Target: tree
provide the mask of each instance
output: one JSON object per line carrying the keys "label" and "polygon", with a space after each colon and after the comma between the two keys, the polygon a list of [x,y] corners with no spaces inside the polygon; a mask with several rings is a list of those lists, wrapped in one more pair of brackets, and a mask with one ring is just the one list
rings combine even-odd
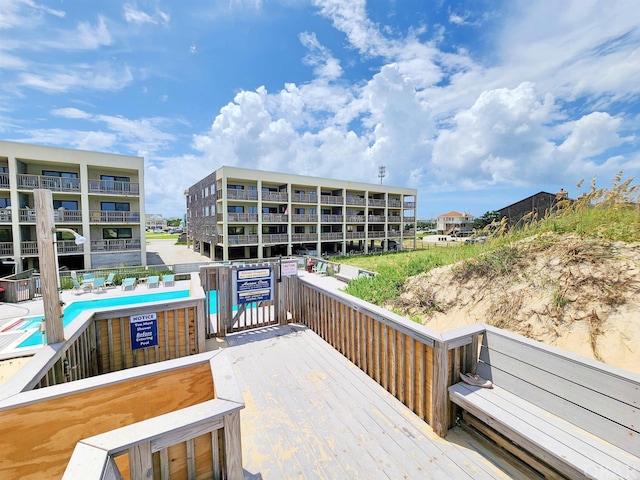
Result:
{"label": "tree", "polygon": [[473,225],[474,230],[481,230],[485,227],[495,222],[499,222],[501,218],[499,211],[488,211],[480,217],[475,218]]}

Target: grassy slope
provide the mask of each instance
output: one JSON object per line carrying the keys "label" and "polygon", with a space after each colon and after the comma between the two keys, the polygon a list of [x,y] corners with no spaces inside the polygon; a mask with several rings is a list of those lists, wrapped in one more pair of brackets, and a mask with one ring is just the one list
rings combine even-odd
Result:
{"label": "grassy slope", "polygon": [[382,305],[397,298],[406,279],[440,266],[448,265],[462,261],[461,268],[471,272],[475,270],[489,276],[493,269],[503,269],[511,263],[514,253],[511,245],[520,240],[549,232],[560,234],[576,234],[582,237],[616,241],[633,242],[640,241],[640,205],[637,200],[640,186],[632,184],[633,178],[622,182],[620,173],[608,189],[598,189],[593,181],[588,193],[583,194],[578,200],[560,202],[558,210],[541,218],[533,216],[526,218],[515,228],[508,229],[505,223],[486,229],[490,239],[485,245],[474,244],[470,245],[462,244],[458,247],[435,247],[425,250],[339,259],[344,263],[349,263],[380,274],[372,279],[361,279],[351,282],[347,288],[347,292],[372,303]]}

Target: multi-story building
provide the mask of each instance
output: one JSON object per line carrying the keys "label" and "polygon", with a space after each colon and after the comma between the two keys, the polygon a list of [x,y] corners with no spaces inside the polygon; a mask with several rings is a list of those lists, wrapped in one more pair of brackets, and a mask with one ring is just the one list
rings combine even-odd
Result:
{"label": "multi-story building", "polygon": [[472,232],[474,217],[467,213],[461,213],[456,211],[452,211],[438,216],[437,221],[437,233],[441,234],[452,235],[450,234],[468,233]]}
{"label": "multi-story building", "polygon": [[38,251],[36,233],[36,213],[34,209],[34,189],[48,189],[52,191],[55,226],[74,230],[88,239],[84,245],[76,245],[71,233],[57,233],[58,262],[61,268],[86,269],[122,265],[146,265],[144,197],[144,158],[33,145],[12,142],[0,141],[0,257],[2,273],[8,274],[38,267]]}
{"label": "multi-story building", "polygon": [[417,190],[414,189],[261,171],[223,166],[185,191],[187,204],[187,235],[189,244],[202,254],[218,260],[262,258],[294,254],[346,254],[352,250],[365,253],[393,249],[406,242],[415,249]]}

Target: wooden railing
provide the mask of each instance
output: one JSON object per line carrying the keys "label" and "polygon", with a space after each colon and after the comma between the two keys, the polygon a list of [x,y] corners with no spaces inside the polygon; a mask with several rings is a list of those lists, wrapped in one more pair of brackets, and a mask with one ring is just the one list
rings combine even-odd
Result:
{"label": "wooden railing", "polygon": [[140,213],[137,211],[115,211],[93,210],[90,213],[90,221],[93,223],[140,223]]}
{"label": "wooden railing", "polygon": [[478,337],[485,330],[481,324],[450,333],[446,336],[410,321],[391,312],[338,291],[323,289],[299,277],[285,277],[283,281],[286,291],[287,309],[292,316],[292,321],[302,323],[314,331],[403,403],[417,415],[431,425],[435,432],[443,437],[454,422],[448,400],[447,389],[457,378],[458,370],[471,371],[477,360]]}
{"label": "wooden railing", "polygon": [[130,195],[139,195],[139,183],[135,182],[130,182],[107,180],[89,180],[88,185],[88,189],[89,193],[111,194],[127,196]]}
{"label": "wooden railing", "polygon": [[74,178],[55,177],[29,174],[17,174],[18,189],[24,189],[28,190],[39,189],[48,189],[54,191],[70,192],[79,193],[81,188],[80,179]]}
{"label": "wooden railing", "polygon": [[140,250],[141,244],[140,239],[106,239],[104,240],[92,240],[90,244],[92,252],[113,251]]}

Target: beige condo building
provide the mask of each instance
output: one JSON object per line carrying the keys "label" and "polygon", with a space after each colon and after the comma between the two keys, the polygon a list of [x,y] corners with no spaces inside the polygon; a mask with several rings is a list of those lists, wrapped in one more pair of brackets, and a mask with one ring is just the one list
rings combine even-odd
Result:
{"label": "beige condo building", "polygon": [[274,257],[278,255],[304,254],[317,255],[325,254],[342,255],[352,252],[368,253],[393,249],[408,244],[414,249],[416,242],[416,221],[417,189],[406,188],[263,171],[224,166],[185,190],[187,209],[187,241],[196,251],[213,259],[225,260]]}
{"label": "beige condo building", "polygon": [[146,265],[144,195],[144,158],[138,157],[0,141],[0,268],[3,275],[38,267],[38,250],[36,234],[36,213],[34,209],[33,189],[48,189],[52,191],[55,225],[59,228],[68,228],[87,238],[87,243],[77,246],[71,233],[56,233],[59,267],[77,270],[126,265]]}

